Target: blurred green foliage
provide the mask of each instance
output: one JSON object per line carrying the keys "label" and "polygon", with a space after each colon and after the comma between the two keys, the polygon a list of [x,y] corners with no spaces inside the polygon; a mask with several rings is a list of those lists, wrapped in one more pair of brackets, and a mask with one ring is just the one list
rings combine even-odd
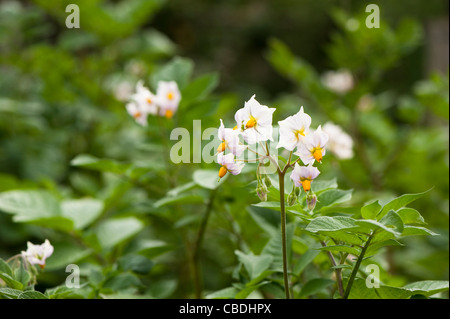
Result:
{"label": "blurred green foliage", "polygon": [[[217,185],[217,166],[208,163],[175,165],[168,160],[168,151],[175,141],[168,140],[172,129],[180,126],[194,132],[193,120],[201,119],[202,128],[218,127],[220,118],[231,124],[233,113],[255,92],[262,103],[276,107],[279,120],[303,107],[314,120],[313,127],[330,120],[343,127],[355,141],[355,156],[349,160],[332,159],[323,163],[321,179],[338,181],[340,189],[353,189],[352,201],[336,200],[339,213],[348,213],[359,219],[359,207],[376,197],[384,204],[401,194],[431,191],[411,205],[421,213],[436,236],[405,239],[406,247],[390,247],[375,261],[382,266],[388,297],[391,287],[402,287],[413,281],[448,280],[448,195],[449,191],[448,132],[448,72],[426,74],[423,67],[425,34],[422,22],[440,17],[449,5],[443,1],[377,1],[382,11],[381,29],[365,29],[365,5],[371,1],[195,1],[195,5],[180,0],[76,1],[81,9],[81,29],[65,28],[66,5],[74,1],[45,0],[23,1],[12,0],[0,2],[0,257],[5,259],[25,249],[25,242],[50,238],[56,249],[45,270],[38,276],[38,291],[64,284],[66,264],[77,263],[81,268],[84,285],[77,297],[121,297],[183,298],[195,296],[192,275],[194,254],[204,214],[210,214],[199,256],[204,297],[283,297],[276,272],[268,265],[279,263],[278,212],[258,204],[253,173],[230,177]],[[299,297],[330,297],[332,283],[327,254],[321,253],[312,238],[291,224],[289,230],[292,266],[297,278],[294,282]],[[145,129],[135,124],[125,111],[126,96],[140,78],[154,90],[158,80],[176,80],[183,94],[182,104],[173,120],[151,117]],[[324,87],[321,74],[328,69],[349,69],[355,77],[355,86],[346,95],[337,94]],[[61,287],[46,292],[48,298],[76,297]],[[210,141],[191,140],[191,157]],[[270,283],[259,281],[272,274],[276,280]],[[442,287],[432,287],[429,291],[439,292]]]}

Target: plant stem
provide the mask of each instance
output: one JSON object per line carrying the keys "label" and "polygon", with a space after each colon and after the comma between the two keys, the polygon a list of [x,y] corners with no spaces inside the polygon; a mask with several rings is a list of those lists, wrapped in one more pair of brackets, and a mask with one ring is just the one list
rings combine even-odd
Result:
{"label": "plant stem", "polygon": [[[336,279],[339,293],[341,297],[342,298],[344,294],[342,279],[341,272],[342,272],[341,269],[335,269],[336,275]],[[330,251],[327,251],[327,253],[331,262],[334,268],[337,264],[333,255]],[[325,247],[327,246],[325,242],[323,241],[320,242],[323,247]]]}
{"label": "plant stem", "polygon": [[202,219],[200,227],[198,232],[197,237],[194,248],[193,257],[194,270],[193,274],[194,278],[195,294],[197,299],[200,299],[202,296],[202,284],[200,268],[199,262],[200,252],[207,224],[212,211],[213,204],[217,189],[211,191],[208,201],[206,211]]}
{"label": "plant stem", "polygon": [[278,171],[279,179],[280,202],[281,220],[282,247],[283,263],[283,273],[286,299],[290,299],[289,284],[288,278],[287,259],[287,249],[286,226],[286,219],[285,204],[284,179],[285,171]]}
{"label": "plant stem", "polygon": [[373,237],[374,233],[372,232],[369,236],[361,251],[361,252],[354,266],[351,274],[344,294],[343,299],[348,299],[349,293],[350,295],[351,288],[362,261],[367,250]]}

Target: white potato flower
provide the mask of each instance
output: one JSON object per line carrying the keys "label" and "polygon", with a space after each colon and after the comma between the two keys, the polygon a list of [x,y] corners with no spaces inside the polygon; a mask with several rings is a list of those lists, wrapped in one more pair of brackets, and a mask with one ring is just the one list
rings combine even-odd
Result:
{"label": "white potato flower", "polygon": [[354,156],[353,147],[353,140],[350,135],[343,131],[341,127],[337,125],[330,122],[328,122],[323,126],[323,130],[329,137],[329,139],[326,148],[334,154],[335,154],[337,158],[342,159],[349,159]]}
{"label": "white potato flower", "polygon": [[255,99],[255,95],[253,95],[250,100],[245,103],[244,107],[238,110],[235,114],[235,119],[237,123],[237,128],[241,130],[244,140],[249,144],[254,144],[260,142],[269,140],[273,141],[272,132],[273,134],[272,119],[273,112],[277,109],[262,105]]}
{"label": "white potato flower", "polygon": [[326,153],[325,145],[326,147],[328,140],[328,135],[322,131],[321,125],[315,131],[307,135],[299,145],[296,152],[294,154],[299,156],[305,165],[312,164],[316,160],[321,163],[322,158]]}
{"label": "white potato flower", "polygon": [[236,129],[225,128],[222,119],[220,119],[220,126],[218,130],[218,138],[222,141],[217,150],[219,153],[224,152],[226,148],[231,151],[237,158],[243,153],[247,146],[241,144],[239,140],[240,132]]}
{"label": "white potato flower", "polygon": [[50,257],[53,254],[54,248],[50,243],[48,239],[46,239],[44,243],[40,245],[35,245],[30,242],[27,242],[27,249],[26,251],[22,251],[22,256],[31,264],[38,264],[42,270],[45,267],[46,259]]}
{"label": "white potato flower", "polygon": [[151,114],[156,115],[158,111],[157,98],[150,90],[143,85],[143,81],[138,81],[136,87],[136,92],[131,96],[131,100],[133,100],[137,105],[140,111],[146,114],[146,115]]}
{"label": "white potato flower", "polygon": [[328,71],[323,74],[321,78],[322,83],[330,90],[334,92],[339,94],[343,94],[351,90],[354,86],[354,80],[352,75],[350,71],[346,70],[339,70],[337,71]]}
{"label": "white potato flower", "polygon": [[298,187],[302,186],[305,192],[308,192],[311,188],[311,184],[314,179],[320,174],[320,172],[317,168],[312,166],[312,164],[311,164],[307,166],[301,166],[297,164],[296,162],[293,170],[290,176],[291,179],[294,183],[296,187]]}
{"label": "white potato flower", "polygon": [[172,118],[178,108],[179,104],[181,100],[181,93],[176,82],[174,81],[159,81],[156,94],[157,96],[157,101],[159,108],[159,115],[164,116],[167,118]]}
{"label": "white potato flower", "polygon": [[284,120],[278,122],[279,126],[279,131],[280,135],[279,142],[277,148],[282,147],[292,152],[294,149],[304,137],[308,134],[311,123],[311,118],[308,114],[304,113],[303,106],[302,106],[299,112],[294,115],[290,116]]}
{"label": "white potato flower", "polygon": [[222,166],[219,170],[219,177],[221,178],[225,176],[227,172],[229,172],[233,175],[238,175],[241,171],[245,164],[244,162],[236,162],[234,155],[231,153],[224,155],[223,153],[219,153],[217,156],[217,162]]}

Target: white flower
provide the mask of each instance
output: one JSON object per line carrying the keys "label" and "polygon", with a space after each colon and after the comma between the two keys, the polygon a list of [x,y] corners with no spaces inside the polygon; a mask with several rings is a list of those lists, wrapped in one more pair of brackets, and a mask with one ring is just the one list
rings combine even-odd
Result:
{"label": "white flower", "polygon": [[308,133],[311,122],[311,118],[308,114],[304,113],[303,106],[297,114],[290,116],[284,120],[278,122],[279,126],[280,139],[277,148],[283,147],[289,151],[293,151],[298,144]]}
{"label": "white flower", "polygon": [[53,246],[50,243],[48,239],[46,239],[44,243],[40,245],[35,245],[30,242],[27,243],[27,249],[26,251],[22,251],[22,256],[31,264],[38,264],[42,270],[45,266],[45,263],[47,258],[51,256],[54,250]]}
{"label": "white flower", "polygon": [[320,172],[317,168],[312,166],[312,164],[311,164],[307,166],[301,166],[297,164],[296,162],[293,170],[290,176],[291,179],[294,183],[296,187],[298,187],[302,186],[306,193],[307,192],[311,189],[311,183],[320,173]]}
{"label": "white flower", "polygon": [[140,105],[133,101],[126,104],[126,107],[128,114],[132,116],[136,121],[138,123],[143,126],[147,126],[147,112],[144,111]]}
{"label": "white flower", "polygon": [[157,89],[157,95],[159,110],[159,115],[164,116],[170,118],[174,115],[178,108],[181,98],[181,94],[178,87],[177,83],[174,81],[159,81]]}
{"label": "white flower", "polygon": [[344,132],[341,127],[330,122],[328,122],[323,126],[323,130],[329,137],[329,139],[326,148],[334,154],[340,159],[349,159],[354,156],[353,149],[353,141],[350,135]]}
{"label": "white flower", "polygon": [[351,90],[354,86],[354,82],[352,74],[347,70],[341,70],[337,71],[328,71],[323,74],[321,79],[323,84],[330,90],[337,93],[342,94],[347,92]]}
{"label": "white flower", "polygon": [[241,130],[245,141],[249,144],[254,144],[262,141],[273,140],[272,135],[273,128],[272,127],[272,117],[273,113],[276,109],[262,105],[255,99],[255,95],[253,95],[250,100],[245,103],[244,107],[238,110],[235,115],[235,119],[237,123],[237,127]]}
{"label": "white flower", "polygon": [[239,157],[244,151],[247,147],[240,143],[239,138],[240,132],[236,129],[225,128],[222,119],[219,120],[221,124],[218,130],[218,138],[223,142],[219,146],[217,150],[219,153],[225,151],[225,149],[229,149],[235,156]]}
{"label": "white flower", "polygon": [[219,153],[217,156],[217,161],[221,166],[221,167],[219,171],[219,177],[221,178],[225,176],[227,172],[229,172],[233,175],[238,175],[241,171],[244,166],[244,162],[236,162],[233,154],[231,153],[224,155],[223,153]]}
{"label": "white flower", "polygon": [[308,134],[299,145],[297,151],[293,154],[300,156],[301,160],[305,165],[312,164],[316,160],[321,163],[323,155],[325,155],[326,151],[325,147],[328,141],[328,135],[322,131],[321,126],[316,130],[312,133]]}
{"label": "white flower", "polygon": [[151,114],[155,115],[158,111],[157,99],[155,95],[151,93],[149,89],[144,86],[142,81],[138,81],[136,87],[136,92],[131,97],[132,100],[135,101],[140,112],[147,114],[145,115]]}

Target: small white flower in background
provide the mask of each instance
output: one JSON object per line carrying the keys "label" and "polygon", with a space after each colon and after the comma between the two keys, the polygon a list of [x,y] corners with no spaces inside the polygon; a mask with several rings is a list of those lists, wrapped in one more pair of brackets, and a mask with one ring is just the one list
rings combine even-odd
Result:
{"label": "small white flower in background", "polygon": [[327,144],[329,138],[327,134],[323,131],[320,125],[315,131],[309,134],[304,138],[302,143],[298,147],[297,152],[293,153],[299,156],[305,165],[311,164],[315,161],[321,162],[323,157],[326,153],[325,147]]}
{"label": "small white flower in background", "polygon": [[22,256],[31,264],[38,264],[42,270],[44,268],[46,263],[46,259],[52,255],[54,250],[54,248],[50,243],[48,239],[46,239],[44,243],[40,245],[35,245],[30,242],[27,242],[27,249],[26,251],[22,251]]}
{"label": "small white flower in background", "polygon": [[133,93],[133,86],[130,82],[126,81],[122,81],[117,84],[117,85],[113,87],[113,91],[115,98],[119,101],[123,102],[129,100],[131,96]]}
{"label": "small white flower in background", "polygon": [[291,179],[294,183],[296,187],[298,187],[302,186],[305,192],[308,192],[311,188],[311,184],[314,179],[320,174],[320,172],[317,168],[312,166],[311,164],[307,166],[301,166],[297,164],[296,162],[293,170],[290,176]]}
{"label": "small white flower in background", "polygon": [[273,141],[272,132],[273,132],[272,121],[273,112],[277,109],[261,105],[255,98],[254,94],[249,101],[245,102],[244,107],[238,110],[235,114],[235,119],[237,123],[237,127],[242,133],[244,140],[249,144],[254,144],[260,142],[269,140]]}
{"label": "small white flower in background", "polygon": [[131,96],[131,99],[135,101],[137,104],[139,108],[143,112],[147,114],[157,114],[158,108],[157,102],[157,98],[149,89],[144,86],[142,81],[138,81],[137,85],[136,86],[136,93]]}
{"label": "small white flower in background", "polygon": [[292,152],[294,149],[304,137],[308,134],[311,123],[311,118],[308,114],[304,113],[303,106],[302,106],[299,112],[294,115],[290,116],[284,120],[278,122],[279,126],[279,131],[280,135],[279,142],[277,148],[282,147]]}
{"label": "small white flower in background", "polygon": [[217,162],[222,166],[219,170],[219,177],[221,178],[225,176],[227,172],[229,172],[233,175],[238,175],[241,171],[244,166],[244,162],[236,162],[235,159],[234,155],[231,153],[224,155],[223,153],[219,153],[217,156]]}
{"label": "small white flower in background", "polygon": [[137,103],[133,101],[126,104],[126,108],[129,115],[133,117],[136,121],[138,123],[143,126],[147,126],[147,115],[148,115],[146,111],[142,109],[141,105],[137,104]]}
{"label": "small white flower in background", "polygon": [[239,157],[243,153],[247,146],[240,144],[239,138],[240,132],[236,129],[225,128],[222,119],[219,120],[221,124],[218,130],[218,137],[222,142],[217,149],[218,153],[224,152],[226,148],[231,151],[235,156]]}
{"label": "small white flower in background", "polygon": [[352,74],[347,70],[341,70],[337,71],[328,71],[323,74],[321,80],[323,84],[330,90],[337,93],[342,94],[347,92],[351,90],[354,86],[354,82]]}
{"label": "small white flower in background", "polygon": [[164,116],[167,118],[172,118],[178,108],[181,98],[181,94],[178,87],[177,83],[174,81],[159,81],[157,89],[157,101],[159,108],[159,115]]}
{"label": "small white flower in background", "polygon": [[354,156],[353,147],[353,141],[350,135],[344,132],[341,127],[330,122],[328,122],[323,126],[323,130],[329,137],[329,139],[326,148],[334,154],[340,159],[349,159]]}

